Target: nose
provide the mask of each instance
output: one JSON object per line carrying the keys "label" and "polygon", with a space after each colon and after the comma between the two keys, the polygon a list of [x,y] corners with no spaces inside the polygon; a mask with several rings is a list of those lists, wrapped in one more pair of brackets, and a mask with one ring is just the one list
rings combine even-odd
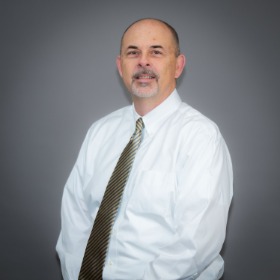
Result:
{"label": "nose", "polygon": [[141,67],[145,67],[150,66],[150,63],[149,58],[147,54],[141,54],[139,57],[138,66]]}

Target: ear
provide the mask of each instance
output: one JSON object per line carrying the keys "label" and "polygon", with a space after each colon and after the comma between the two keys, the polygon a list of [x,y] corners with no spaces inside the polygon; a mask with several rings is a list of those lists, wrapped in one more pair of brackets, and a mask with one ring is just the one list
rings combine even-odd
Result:
{"label": "ear", "polygon": [[176,65],[175,78],[179,78],[181,74],[182,73],[186,63],[186,57],[182,54],[180,54],[177,58]]}
{"label": "ear", "polygon": [[122,77],[122,72],[121,59],[120,54],[119,57],[118,55],[116,59],[116,63],[118,70],[118,71],[121,77]]}

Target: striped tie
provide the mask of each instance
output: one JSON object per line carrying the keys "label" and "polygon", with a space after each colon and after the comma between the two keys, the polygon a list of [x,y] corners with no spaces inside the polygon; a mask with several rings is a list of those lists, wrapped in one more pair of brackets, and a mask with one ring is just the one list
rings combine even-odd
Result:
{"label": "striped tie", "polygon": [[136,123],[136,129],[129,142],[123,151],[111,176],[98,212],[89,238],[85,252],[78,280],[89,280],[102,279],[102,274],[107,251],[111,230],[115,220],[116,214],[118,210],[124,188],[126,184],[134,159],[136,153],[141,141],[142,130],[144,125],[142,118],[139,118]]}

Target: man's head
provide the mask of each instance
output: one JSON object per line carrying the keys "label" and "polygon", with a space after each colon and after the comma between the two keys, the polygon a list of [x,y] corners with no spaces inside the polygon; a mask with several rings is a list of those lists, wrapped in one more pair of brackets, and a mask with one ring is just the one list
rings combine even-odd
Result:
{"label": "man's head", "polygon": [[143,18],[145,19],[140,19],[134,22],[126,28],[121,39],[120,54],[121,54],[123,43],[124,36],[129,29],[135,24],[142,21],[150,21],[148,20],[156,21],[163,24],[168,28],[171,33],[171,34],[173,37],[174,42],[175,46],[175,53],[177,57],[179,56],[180,52],[180,50],[179,37],[177,32],[171,25],[164,21],[159,19],[147,18]]}
{"label": "man's head", "polygon": [[177,33],[170,25],[160,20],[154,19],[142,19],[133,23],[127,28],[122,37],[120,54],[117,59],[117,67],[126,87],[132,95],[134,101],[149,98],[149,102],[153,102],[154,107],[160,104],[163,100],[169,96],[176,86],[176,80],[182,73],[185,63],[185,59],[184,55],[180,54],[179,41]]}

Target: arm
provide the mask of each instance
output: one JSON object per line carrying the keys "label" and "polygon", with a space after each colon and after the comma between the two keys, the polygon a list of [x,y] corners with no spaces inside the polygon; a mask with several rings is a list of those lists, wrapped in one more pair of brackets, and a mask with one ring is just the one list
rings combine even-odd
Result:
{"label": "arm", "polygon": [[63,194],[61,212],[61,230],[57,244],[56,249],[60,259],[62,273],[65,280],[73,280],[78,278],[79,271],[85,248],[89,232],[92,222],[87,210],[87,207],[84,200],[83,191],[83,187],[87,179],[85,166],[87,147],[87,136],[81,148],[78,158],[66,183]]}
{"label": "arm", "polygon": [[225,238],[226,227],[228,212],[232,196],[232,169],[230,157],[226,146],[220,134],[215,133],[213,136],[203,135],[196,142],[200,143],[194,147],[187,157],[184,164],[178,169],[177,176],[178,193],[177,200],[175,207],[175,218],[176,232],[175,241],[167,246],[161,249],[161,253],[150,263],[145,272],[143,279],[147,280],[158,279],[190,279],[215,280],[219,278],[222,273],[223,267],[223,262],[219,254]]}

